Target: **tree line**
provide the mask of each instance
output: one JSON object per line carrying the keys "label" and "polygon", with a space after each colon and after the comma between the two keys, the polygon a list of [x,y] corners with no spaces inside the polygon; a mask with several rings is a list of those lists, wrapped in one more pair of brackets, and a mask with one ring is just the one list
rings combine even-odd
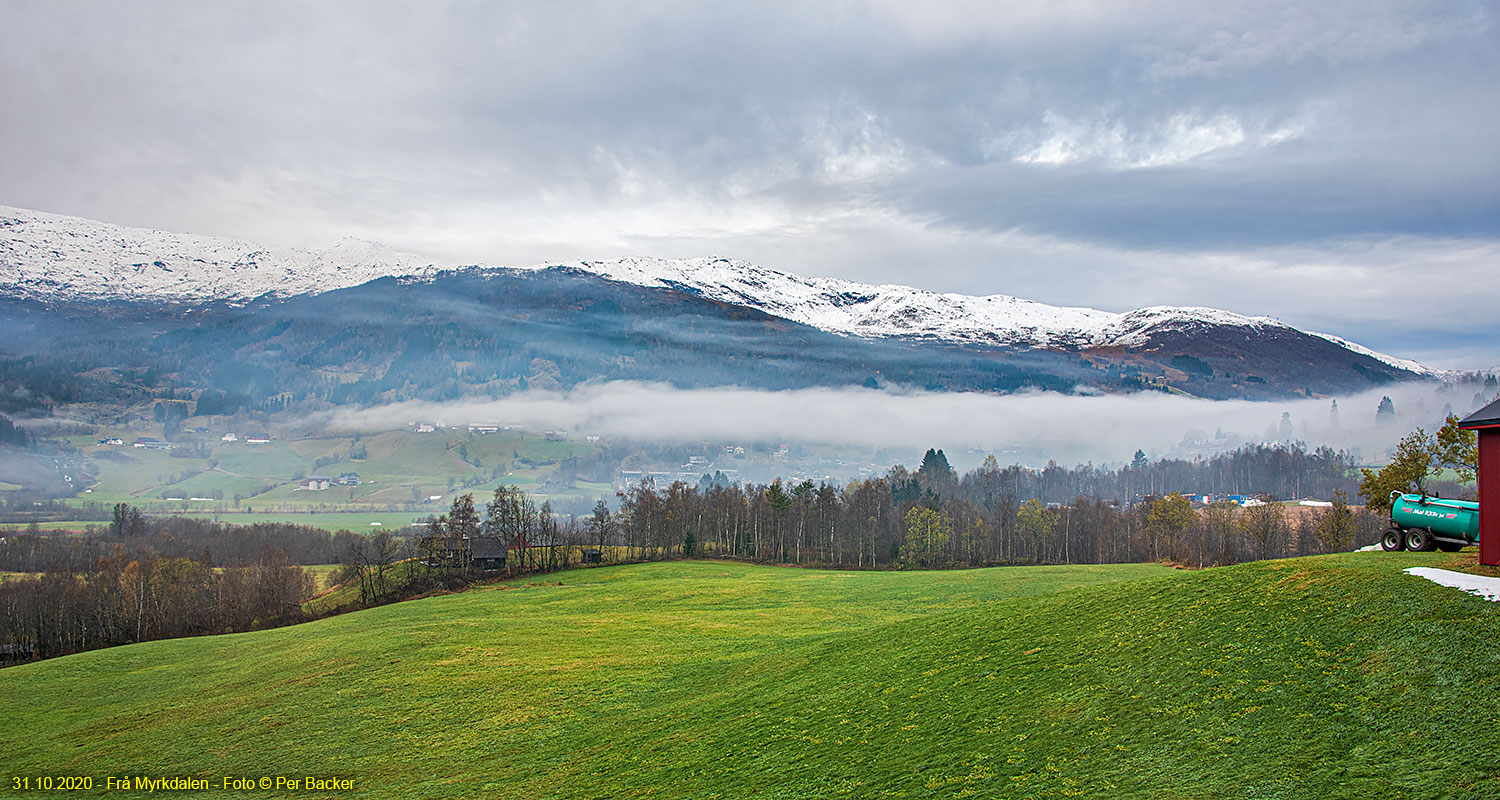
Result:
{"label": "tree line", "polygon": [[252,562],[267,547],[280,551],[291,563],[304,565],[338,563],[352,541],[362,536],[345,530],[335,533],[314,527],[284,523],[261,523],[234,525],[192,518],[147,516],[134,506],[122,503],[114,506],[114,517],[109,526],[92,535],[51,534],[44,532],[0,528],[0,571],[36,573],[54,568],[87,573],[100,559],[121,555],[131,560],[150,557],[189,558],[212,568]]}
{"label": "tree line", "polygon": [[[1150,459],[1139,449],[1129,463],[1115,469],[1088,464],[1067,467],[1052,461],[1040,469],[1014,464],[1002,468],[991,459],[959,481],[958,496],[979,505],[996,493],[1008,493],[1022,501],[1034,497],[1045,503],[1069,504],[1080,495],[1129,505],[1149,496],[1164,496],[1174,491],[1183,494],[1213,494],[1268,495],[1283,499],[1310,497],[1329,498],[1337,488],[1355,495],[1357,459],[1349,453],[1322,446],[1311,449],[1300,443],[1250,444],[1208,457]],[[941,495],[948,477],[928,471],[927,479]]]}
{"label": "tree line", "polygon": [[311,594],[311,577],[278,549],[267,545],[248,563],[218,569],[188,558],[155,555],[127,556],[121,547],[82,570],[59,564],[37,576],[0,583],[0,655],[6,661],[44,658],[134,642],[273,627],[305,620],[301,602]]}
{"label": "tree line", "polygon": [[[452,552],[451,542],[490,538],[509,551],[508,571],[548,571],[572,566],[585,546],[613,561],[638,561],[698,555],[838,568],[933,568],[1011,564],[1124,562],[1166,560],[1197,566],[1328,552],[1376,540],[1386,520],[1349,503],[1355,466],[1349,454],[1294,445],[1250,446],[1209,459],[1146,461],[1143,453],[1123,469],[999,466],[993,457],[960,477],[941,450],[929,450],[916,470],[897,465],[882,476],[839,485],[809,481],[738,484],[708,475],[695,486],[679,481],[660,488],[648,480],[619,492],[617,512],[601,499],[590,517],[562,519],[515,487],[501,486],[481,509],[470,494],[456,499],[450,512],[430,520],[420,539],[391,543],[384,553],[367,539],[364,554],[356,554],[350,569],[368,581],[370,601],[402,591],[403,583],[389,579],[390,564],[439,564],[436,551]],[[1282,498],[1314,493],[1333,498],[1330,507],[1281,506],[1276,489]],[[1186,496],[1228,492],[1248,494],[1257,489],[1245,507],[1224,500],[1206,505]]]}
{"label": "tree line", "polygon": [[312,594],[312,582],[302,565],[334,563],[363,536],[345,530],[335,534],[305,526],[277,523],[230,525],[195,519],[146,517],[137,508],[123,503],[115,505],[109,528],[84,536],[0,530],[0,571],[26,573],[0,583],[0,663],[55,656],[133,642],[273,627],[306,620],[301,603]]}
{"label": "tree line", "polygon": [[[806,481],[789,485],[779,480],[763,485],[709,483],[692,486],[679,482],[660,489],[647,482],[620,492],[620,510],[611,523],[616,543],[646,559],[696,551],[762,562],[867,568],[930,568],[1014,564],[1131,562],[1166,559],[1197,566],[1328,552],[1377,538],[1385,520],[1348,504],[1345,489],[1334,489],[1331,508],[1285,507],[1265,493],[1245,507],[1224,500],[1204,506],[1174,491],[1123,504],[1080,493],[1063,502],[1051,501],[1059,486],[1075,485],[1080,471],[1051,466],[1042,470],[998,466],[992,457],[976,470],[958,477],[940,450],[929,450],[917,471],[896,466],[884,476],[837,486]],[[1126,469],[1124,480],[1140,480]]]}

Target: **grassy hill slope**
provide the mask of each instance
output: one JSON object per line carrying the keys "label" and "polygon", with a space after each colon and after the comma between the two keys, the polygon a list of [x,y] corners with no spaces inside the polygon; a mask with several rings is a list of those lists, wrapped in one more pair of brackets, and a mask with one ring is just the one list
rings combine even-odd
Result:
{"label": "grassy hill slope", "polygon": [[1500,620],[1495,605],[1400,573],[1401,567],[1433,561],[1436,554],[1359,554],[1256,564],[1189,574],[1147,565],[1024,568],[926,573],[837,573],[698,562],[593,569],[550,576],[546,584],[494,586],[269,632],[128,646],[0,671],[0,700],[10,712],[0,743],[14,774],[339,775],[356,779],[354,796],[465,797],[501,792],[518,797],[870,797],[1490,797],[1500,795],[1500,669],[1493,654]]}

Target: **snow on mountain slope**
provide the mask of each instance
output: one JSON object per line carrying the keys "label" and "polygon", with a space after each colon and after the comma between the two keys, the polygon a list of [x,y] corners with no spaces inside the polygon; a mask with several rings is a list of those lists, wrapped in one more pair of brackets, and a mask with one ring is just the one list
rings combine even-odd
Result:
{"label": "snow on mountain slope", "polygon": [[1334,335],[1308,331],[1307,334],[1324,339],[1351,351],[1375,359],[1391,366],[1418,374],[1434,377],[1441,377],[1447,375],[1449,371],[1432,368],[1415,361],[1393,357],[1376,351]]}
{"label": "snow on mountain slope", "polygon": [[0,206],[0,292],[61,299],[110,299],[170,301],[245,300],[269,294],[282,297],[355,286],[386,275],[423,275],[437,270],[416,257],[395,252],[378,244],[348,238],[321,250],[270,249],[234,239],[131,228],[84,219]]}
{"label": "snow on mountain slope", "polygon": [[1053,306],[1004,295],[978,297],[952,293],[937,293],[896,285],[872,286],[834,278],[803,278],[724,258],[666,260],[634,257],[611,261],[587,261],[562,264],[613,279],[645,286],[674,288],[719,301],[747,306],[825,330],[855,336],[912,336],[965,344],[1063,347],[1139,346],[1152,332],[1167,327],[1291,328],[1268,317],[1249,317],[1209,308],[1181,307],[1152,307],[1121,314],[1086,308]]}
{"label": "snow on mountain slope", "polygon": [[[898,285],[873,286],[835,278],[805,278],[730,259],[712,257],[680,260],[629,257],[616,260],[542,264],[524,269],[573,268],[619,282],[677,290],[722,302],[745,306],[830,332],[857,337],[909,337],[964,345],[1059,348],[1140,347],[1162,332],[1198,333],[1232,328],[1266,332],[1297,332],[1278,320],[1198,307],[1151,307],[1121,314],[1086,308],[1053,306],[1004,295],[978,296],[931,292]],[[130,228],[86,219],[0,206],[0,294],[44,299],[189,302],[218,301],[241,302],[264,296],[287,297],[353,287],[384,276],[400,276],[423,282],[450,268],[370,242],[347,238],[326,249],[265,248],[235,239]],[[1333,335],[1312,334],[1349,350],[1424,376],[1436,374],[1423,365],[1377,353]]]}

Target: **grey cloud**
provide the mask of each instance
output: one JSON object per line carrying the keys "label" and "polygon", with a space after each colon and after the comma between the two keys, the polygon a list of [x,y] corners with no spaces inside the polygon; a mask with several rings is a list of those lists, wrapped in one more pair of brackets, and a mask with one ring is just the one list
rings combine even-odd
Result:
{"label": "grey cloud", "polygon": [[[1474,255],[1455,277],[1489,264],[1500,228],[1500,49],[1490,4],[1464,1],[1425,3],[1101,3],[915,4],[877,0],[838,4],[285,2],[120,4],[100,2],[10,3],[0,14],[1,202],[140,225],[315,246],[349,233],[458,262],[518,263],[642,252],[666,257],[724,253],[799,272],[1120,308],[1247,298],[1242,312],[1301,317],[1304,306],[1255,287],[1250,274],[1167,276],[1147,265],[1237,254],[1249,265],[1270,251],[1302,253],[1284,267],[1342,257],[1350,240]],[[1347,326],[1333,332],[1363,341],[1385,329],[1381,312],[1316,316]],[[1090,293],[1102,269],[1086,255],[1140,271]],[[1437,332],[1456,337],[1475,326],[1454,324]]]}

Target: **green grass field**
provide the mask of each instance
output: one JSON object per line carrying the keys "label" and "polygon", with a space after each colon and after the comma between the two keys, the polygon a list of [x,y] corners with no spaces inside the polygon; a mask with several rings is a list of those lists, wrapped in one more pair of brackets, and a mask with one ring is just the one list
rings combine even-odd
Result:
{"label": "green grass field", "polygon": [[[50,521],[37,523],[36,527],[40,530],[82,533],[90,526],[107,532],[110,524],[108,521],[69,521],[61,522]],[[12,531],[24,533],[30,528],[30,523],[9,523],[0,525],[0,531],[8,532]]]}
{"label": "green grass field", "polygon": [[[218,514],[189,512],[180,516],[215,520],[226,523],[245,525],[261,522],[283,522],[319,528],[331,531],[348,530],[359,532],[377,532],[381,527],[398,528],[419,522],[427,516],[409,512],[340,512],[251,514],[239,513],[222,513]],[[443,513],[448,509],[434,506],[431,516]],[[372,526],[371,522],[380,522],[380,526]]]}
{"label": "green grass field", "polygon": [[292,776],[335,775],[355,779],[352,793],[299,792],[298,797],[725,797],[1475,798],[1500,796],[1500,672],[1493,655],[1500,619],[1496,605],[1401,573],[1402,568],[1456,559],[1442,554],[1370,553],[1259,563],[1193,573],[1146,565],[1043,567],[919,573],[813,571],[710,562],[676,562],[579,570],[374,609],[281,630],[135,645],[0,670],[1,751],[14,775]]}

